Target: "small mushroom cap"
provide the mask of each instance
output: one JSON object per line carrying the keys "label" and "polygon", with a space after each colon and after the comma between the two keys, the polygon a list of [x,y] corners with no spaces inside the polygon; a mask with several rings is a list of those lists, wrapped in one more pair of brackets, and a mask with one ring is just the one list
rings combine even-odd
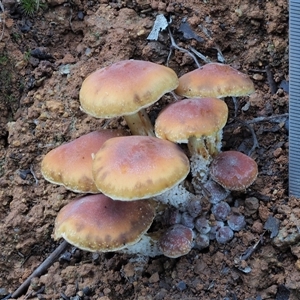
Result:
{"label": "small mushroom cap", "polygon": [[123,115],[129,115],[137,112],[142,108],[146,108],[155,102],[166,93],[175,89],[178,85],[178,78],[175,72],[171,69],[167,67],[146,61],[132,60],[124,60],[98,70],[89,75],[84,81],[81,88],[79,97],[82,109],[87,113],[95,117],[102,118],[110,118]]}
{"label": "small mushroom cap", "polygon": [[156,120],[155,129],[156,136],[160,138],[179,143],[187,143],[189,138],[193,136],[197,138],[204,136],[210,136],[215,134],[225,126],[228,116],[228,108],[225,102],[216,98],[193,98],[191,99],[185,99],[171,104],[161,111]]}
{"label": "small mushroom cap", "polygon": [[113,138],[104,143],[95,156],[93,166],[93,173],[95,184],[101,192],[114,199],[124,201],[149,198],[160,194],[170,189],[179,183],[186,177],[190,170],[188,158],[178,146],[170,142],[153,137],[145,136],[130,136],[126,137],[119,137]]}
{"label": "small mushroom cap", "polygon": [[258,167],[256,162],[250,157],[240,152],[236,151],[226,151],[218,154],[213,160],[210,169],[210,174],[213,180],[218,183],[226,189],[236,191],[240,191],[244,190],[252,184],[255,180],[258,174]]}
{"label": "small mushroom cap", "polygon": [[54,184],[64,185],[66,188],[75,192],[90,193],[97,193],[99,192],[96,186],[95,186],[92,174],[92,157],[100,148],[106,140],[113,137],[125,135],[127,133],[122,130],[103,130],[101,131],[95,131],[82,136],[72,141],[62,145],[50,151],[43,159],[41,165],[41,172],[45,179]]}
{"label": "small mushroom cap", "polygon": [[102,252],[119,250],[129,245],[135,244],[148,229],[151,225],[155,215],[156,205],[155,201],[151,200],[146,200],[127,202],[115,201],[102,194],[97,194],[78,198],[70,202],[58,213],[55,224],[54,236],[56,240],[62,237],[71,244],[81,249],[93,252],[97,251]]}
{"label": "small mushroom cap", "polygon": [[166,256],[172,258],[176,258],[185,255],[190,252],[193,246],[193,233],[192,229],[180,224],[175,224],[166,230],[166,231],[158,241],[158,247],[161,252]]}
{"label": "small mushroom cap", "polygon": [[179,85],[175,92],[179,95],[190,98],[195,97],[213,97],[220,98],[230,96],[236,96],[236,97],[249,95],[255,91],[253,82],[251,80],[247,75],[242,73],[228,65],[217,63],[209,63],[200,68],[185,74],[179,79]]}

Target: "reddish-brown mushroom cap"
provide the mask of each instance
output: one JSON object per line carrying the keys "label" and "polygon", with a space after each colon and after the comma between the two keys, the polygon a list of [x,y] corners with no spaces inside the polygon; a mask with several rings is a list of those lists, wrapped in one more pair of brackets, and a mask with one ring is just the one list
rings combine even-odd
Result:
{"label": "reddish-brown mushroom cap", "polygon": [[95,131],[80,137],[71,142],[62,145],[50,151],[43,159],[41,165],[41,171],[45,179],[52,183],[62,185],[75,192],[92,193],[97,193],[99,192],[94,183],[92,173],[92,155],[98,151],[105,141],[113,137],[126,135],[126,132],[122,130],[103,130],[101,131]]}
{"label": "reddish-brown mushroom cap", "polygon": [[213,180],[218,183],[226,189],[231,190],[240,191],[244,190],[252,184],[255,180],[258,174],[258,167],[255,161],[250,157],[240,152],[236,151],[226,151],[220,153],[214,158],[210,167],[210,174]]}
{"label": "reddish-brown mushroom cap", "polygon": [[156,120],[155,129],[156,136],[160,138],[179,143],[187,143],[189,138],[193,136],[197,138],[205,136],[212,136],[225,126],[228,116],[228,108],[225,102],[216,98],[194,98],[190,99],[185,99],[171,104],[161,111]]}
{"label": "reddish-brown mushroom cap", "polygon": [[190,98],[195,97],[213,97],[220,98],[230,96],[234,96],[236,97],[249,95],[254,92],[254,84],[247,75],[242,73],[228,65],[217,63],[209,63],[195,70],[185,74],[179,78],[179,85],[175,91],[179,95]]}
{"label": "reddish-brown mushroom cap", "polygon": [[[140,129],[138,127],[153,127],[145,112],[144,111],[138,115],[138,112],[156,102],[164,94],[173,90],[178,86],[178,78],[175,72],[171,69],[167,67],[146,61],[132,60],[124,60],[98,70],[89,75],[84,81],[81,88],[79,97],[82,109],[87,113],[98,118],[110,118],[120,116],[124,116],[133,134],[140,134]],[[144,135],[153,135],[153,130],[151,134]],[[140,123],[138,125],[133,123]]]}
{"label": "reddish-brown mushroom cap", "polygon": [[111,139],[104,143],[95,156],[93,164],[93,171],[94,181],[99,190],[111,198],[119,200],[127,200],[144,199],[158,195],[170,189],[179,183],[186,177],[189,172],[189,163],[188,159],[182,150],[176,145],[171,142],[152,137],[144,136],[129,136],[127,137],[119,137]]}
{"label": "reddish-brown mushroom cap", "polygon": [[179,224],[175,224],[166,230],[166,231],[161,237],[158,242],[158,247],[161,252],[166,256],[172,258],[176,258],[185,255],[190,252],[193,246],[193,233],[191,229],[183,225]]}
{"label": "reddish-brown mushroom cap", "polygon": [[56,218],[54,235],[55,239],[63,238],[71,244],[81,249],[93,252],[97,251],[102,252],[119,250],[129,245],[135,244],[149,228],[154,218],[156,207],[155,201],[151,200],[144,200],[128,202],[115,201],[102,194],[98,194],[81,197],[74,200],[61,209]]}

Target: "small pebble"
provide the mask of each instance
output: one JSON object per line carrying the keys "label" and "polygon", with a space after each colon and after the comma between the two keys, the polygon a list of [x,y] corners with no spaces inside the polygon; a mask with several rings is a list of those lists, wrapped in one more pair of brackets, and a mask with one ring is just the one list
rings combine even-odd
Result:
{"label": "small pebble", "polygon": [[253,79],[259,81],[261,81],[265,78],[260,74],[254,74],[252,77]]}
{"label": "small pebble", "polygon": [[177,285],[178,286],[176,286],[179,291],[184,291],[187,287],[186,283],[184,281],[180,281]]}

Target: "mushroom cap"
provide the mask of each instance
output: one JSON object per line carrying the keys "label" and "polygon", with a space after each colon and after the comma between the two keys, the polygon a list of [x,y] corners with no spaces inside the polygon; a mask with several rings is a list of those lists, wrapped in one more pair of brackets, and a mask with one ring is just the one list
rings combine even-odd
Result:
{"label": "mushroom cap", "polygon": [[102,252],[119,250],[129,245],[135,244],[148,229],[151,225],[155,215],[156,205],[155,201],[151,200],[146,200],[127,202],[115,201],[102,194],[97,194],[78,198],[69,202],[58,214],[55,222],[54,239],[63,238],[71,244],[81,249],[93,252],[97,251]]}
{"label": "mushroom cap", "polygon": [[256,162],[250,157],[240,152],[236,151],[226,151],[220,153],[216,155],[211,164],[210,169],[210,174],[212,179],[218,183],[226,189],[236,191],[240,191],[244,190],[252,184],[255,180],[258,174],[258,167]]}
{"label": "mushroom cap", "polygon": [[146,108],[158,100],[162,95],[175,89],[178,85],[178,78],[175,72],[170,68],[147,61],[131,60],[125,60],[113,64],[110,66],[97,70],[88,76],[84,81],[81,88],[79,97],[82,109],[87,113],[98,118],[110,118],[123,115],[129,115],[137,112],[142,108]]}
{"label": "mushroom cap", "polygon": [[185,255],[190,252],[193,246],[193,233],[192,229],[180,224],[175,224],[166,230],[166,231],[158,241],[158,247],[161,252],[166,256],[172,258],[176,258]]}
{"label": "mushroom cap", "polygon": [[93,164],[93,171],[94,181],[97,187],[101,192],[114,199],[127,201],[132,200],[149,198],[160,194],[170,189],[179,183],[186,177],[190,170],[188,158],[178,146],[170,142],[153,137],[145,136],[130,136],[126,137],[119,137],[113,138],[104,143],[95,156]]}
{"label": "mushroom cap", "polygon": [[220,98],[230,96],[236,96],[236,97],[249,95],[255,91],[253,82],[251,80],[247,75],[242,73],[228,65],[217,63],[208,63],[202,67],[185,74],[179,78],[179,85],[175,91],[179,95],[191,98],[194,97],[213,97]]}
{"label": "mushroom cap", "polygon": [[197,138],[204,136],[211,136],[223,128],[227,122],[228,114],[228,108],[225,102],[216,98],[193,98],[191,99],[185,99],[171,104],[161,111],[156,120],[155,129],[156,136],[160,138],[179,143],[187,143],[189,138],[193,136]]}
{"label": "mushroom cap", "polygon": [[105,141],[113,137],[125,135],[127,133],[122,130],[103,130],[101,131],[95,131],[82,136],[72,141],[62,145],[50,151],[43,159],[41,165],[41,172],[45,179],[54,184],[64,185],[66,188],[75,192],[90,193],[97,193],[99,192],[96,186],[95,186],[92,174],[92,156],[98,151]]}

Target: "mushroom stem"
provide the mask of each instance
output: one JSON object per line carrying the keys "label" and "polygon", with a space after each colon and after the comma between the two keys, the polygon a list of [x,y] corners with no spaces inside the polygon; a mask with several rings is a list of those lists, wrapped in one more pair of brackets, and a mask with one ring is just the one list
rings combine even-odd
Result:
{"label": "mushroom stem", "polygon": [[135,135],[151,136],[155,137],[154,132],[153,126],[151,122],[145,109],[142,109],[136,113],[129,115],[124,115],[124,119],[126,120],[127,124],[130,129],[132,134]]}
{"label": "mushroom stem", "polygon": [[203,157],[203,159],[208,160],[209,158],[209,153],[207,148],[206,147],[205,138],[203,137],[198,138],[194,136],[192,136],[188,138],[188,148],[191,155],[198,155]]}
{"label": "mushroom stem", "polygon": [[220,152],[221,146],[222,134],[222,130],[221,130],[210,136],[207,136],[198,138],[194,136],[188,138],[188,148],[190,152],[191,155],[197,154],[201,156],[206,160],[210,160],[213,157]]}
{"label": "mushroom stem", "polygon": [[188,148],[190,152],[191,156],[190,162],[191,166],[191,172],[193,176],[198,178],[201,182],[205,182],[207,178],[208,167],[212,160],[214,156],[216,156],[220,151],[221,147],[222,133],[222,129],[216,133],[212,135],[198,138],[194,136],[188,138]]}

